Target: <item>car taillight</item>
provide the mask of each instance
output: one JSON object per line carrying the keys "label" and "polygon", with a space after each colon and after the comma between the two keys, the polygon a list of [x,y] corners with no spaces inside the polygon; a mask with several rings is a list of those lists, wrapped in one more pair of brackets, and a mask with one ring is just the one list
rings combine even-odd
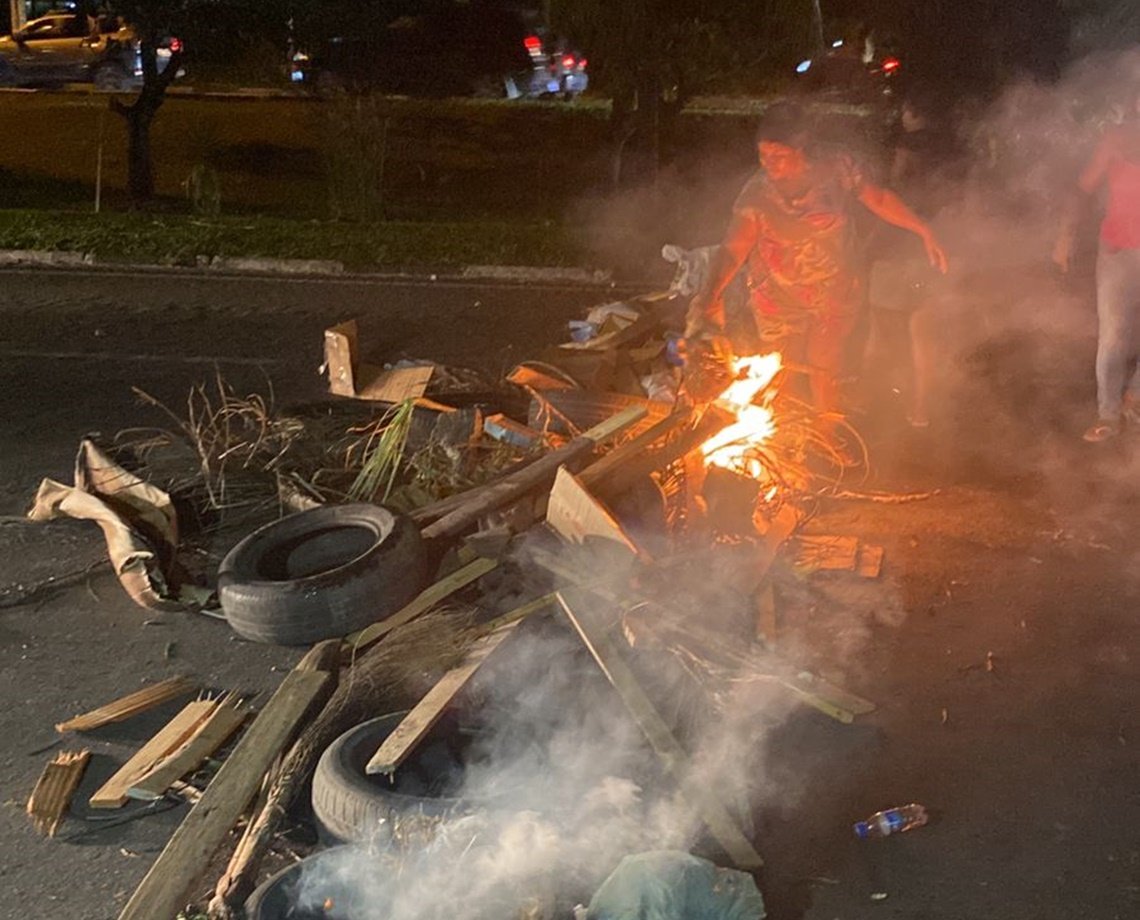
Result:
{"label": "car taillight", "polygon": [[561,60],[561,64],[564,70],[570,70],[574,68],[575,63],[575,59],[573,55],[564,55]]}
{"label": "car taillight", "polygon": [[901,67],[901,61],[895,57],[888,57],[883,60],[881,67],[884,73],[890,74],[897,70]]}
{"label": "car taillight", "polygon": [[532,56],[536,56],[542,53],[542,43],[540,38],[535,35],[528,35],[523,42],[525,47]]}
{"label": "car taillight", "polygon": [[179,38],[175,37],[170,40],[169,44],[169,48],[172,53],[180,52],[183,48],[183,43]]}
{"label": "car taillight", "polygon": [[580,71],[585,71],[588,62],[586,58],[579,58],[577,66]]}

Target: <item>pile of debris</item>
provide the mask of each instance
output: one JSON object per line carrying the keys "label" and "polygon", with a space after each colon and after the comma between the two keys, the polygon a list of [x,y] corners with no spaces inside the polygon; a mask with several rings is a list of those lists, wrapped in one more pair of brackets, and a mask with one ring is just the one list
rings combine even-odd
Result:
{"label": "pile of debris", "polygon": [[[795,536],[820,492],[835,486],[813,414],[782,385],[791,371],[776,354],[738,358],[710,403],[688,399],[676,338],[678,298],[658,295],[598,307],[572,329],[573,340],[515,368],[500,384],[420,362],[376,369],[361,362],[354,322],[325,332],[326,368],[333,394],[353,397],[318,416],[339,438],[307,438],[304,415],[275,416],[264,403],[236,399],[219,381],[216,401],[196,390],[179,439],[153,433],[105,447],[83,442],[73,487],[45,481],[32,515],[93,518],[103,527],[116,572],[133,599],[146,607],[209,605],[211,590],[179,563],[179,506],[193,508],[198,523],[251,507],[293,510],[246,535],[222,560],[215,595],[232,626],[249,639],[313,646],[256,714],[232,695],[198,695],[139,750],[90,800],[93,808],[180,794],[193,806],[123,911],[121,918],[172,918],[245,815],[249,815],[210,905],[211,917],[236,916],[258,878],[264,857],[321,758],[345,735],[378,713],[408,709],[369,744],[364,774],[397,777],[484,662],[535,620],[554,617],[571,626],[725,856],[739,869],[756,870],[762,859],[731,808],[709,787],[693,783],[683,732],[646,679],[643,656],[670,657],[693,678],[714,710],[728,682],[762,680],[844,723],[874,709],[872,704],[782,660],[774,651],[778,617],[769,574],[780,555],[803,571],[838,568],[876,578],[883,552],[850,538]],[[63,752],[47,767],[27,806],[38,829],[53,835],[83,774],[87,751]],[[61,732],[82,732],[203,689],[184,677],[162,682],[57,726]],[[237,737],[203,790],[184,781]],[[684,597],[693,582],[715,583],[715,601]],[[170,475],[171,444],[183,443],[181,478]],[[468,605],[458,614],[444,603],[461,596]],[[438,677],[425,694],[420,683],[425,671]]]}

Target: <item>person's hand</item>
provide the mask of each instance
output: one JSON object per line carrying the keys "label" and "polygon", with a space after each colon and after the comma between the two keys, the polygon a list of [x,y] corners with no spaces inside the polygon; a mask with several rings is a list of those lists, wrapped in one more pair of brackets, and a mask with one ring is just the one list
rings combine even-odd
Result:
{"label": "person's hand", "polygon": [[1070,269],[1073,245],[1071,235],[1062,233],[1058,238],[1054,246],[1052,254],[1052,260],[1059,269],[1062,274],[1067,274]]}
{"label": "person's hand", "polygon": [[930,265],[942,274],[946,274],[948,270],[948,259],[943,249],[934,236],[932,232],[928,231],[922,236],[924,248]]}

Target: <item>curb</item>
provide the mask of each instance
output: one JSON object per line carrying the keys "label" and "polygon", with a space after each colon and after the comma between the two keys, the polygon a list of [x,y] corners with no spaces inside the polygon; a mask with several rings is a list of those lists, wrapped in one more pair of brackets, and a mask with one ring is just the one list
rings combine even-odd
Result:
{"label": "curb", "polygon": [[248,274],[358,278],[420,278],[431,281],[448,280],[554,284],[613,287],[618,285],[611,270],[558,267],[475,265],[448,267],[392,268],[385,270],[377,266],[373,271],[349,271],[342,262],[331,260],[285,259],[251,257],[197,256],[193,265],[180,265],[167,262],[128,263],[100,257],[92,253],[44,250],[0,250],[0,266],[39,266],[61,268],[92,268],[149,271],[159,270],[183,272]]}
{"label": "curb", "polygon": [[67,251],[15,250],[0,250],[0,265],[28,265],[67,266],[75,267],[92,265],[96,263],[94,255]]}

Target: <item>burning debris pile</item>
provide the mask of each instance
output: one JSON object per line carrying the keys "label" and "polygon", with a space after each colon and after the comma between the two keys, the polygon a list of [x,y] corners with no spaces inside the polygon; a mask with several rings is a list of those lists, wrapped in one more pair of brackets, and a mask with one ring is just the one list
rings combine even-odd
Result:
{"label": "burning debris pile", "polygon": [[[816,500],[842,476],[825,426],[795,394],[795,373],[777,352],[754,354],[712,368],[713,393],[694,399],[694,369],[710,357],[678,350],[681,298],[655,295],[598,307],[571,328],[572,340],[516,367],[503,382],[412,361],[381,369],[360,362],[355,323],[327,330],[325,355],[331,390],[352,399],[279,417],[261,400],[239,400],[219,379],[216,395],[197,390],[175,432],[131,432],[104,449],[85,441],[73,487],[44,483],[33,514],[95,518],[105,529],[117,574],[142,606],[183,605],[209,591],[181,564],[174,507],[215,540],[219,521],[246,532],[218,567],[216,596],[230,625],[247,639],[312,647],[256,716],[231,696],[194,700],[96,795],[106,808],[134,798],[185,795],[193,807],[122,913],[122,919],[171,917],[246,810],[250,814],[210,904],[211,917],[237,916],[285,822],[303,814],[301,795],[312,778],[312,811],[323,840],[354,846],[327,850],[264,887],[250,901],[251,916],[408,917],[558,916],[603,890],[630,900],[641,885],[673,886],[678,905],[703,890],[735,893],[715,917],[759,917],[764,909],[751,879],[725,875],[683,852],[694,847],[751,872],[763,863],[751,838],[747,784],[713,761],[727,734],[741,738],[741,687],[763,684],[846,723],[874,707],[777,656],[770,572],[778,557],[796,559],[795,533]],[[813,566],[878,574],[874,549],[816,539],[798,546]],[[36,821],[54,829],[76,785],[71,779],[52,803],[36,792]],[[204,791],[182,781],[242,732]],[[99,710],[121,719],[172,697],[156,692]],[[279,519],[253,526],[267,510]]]}

